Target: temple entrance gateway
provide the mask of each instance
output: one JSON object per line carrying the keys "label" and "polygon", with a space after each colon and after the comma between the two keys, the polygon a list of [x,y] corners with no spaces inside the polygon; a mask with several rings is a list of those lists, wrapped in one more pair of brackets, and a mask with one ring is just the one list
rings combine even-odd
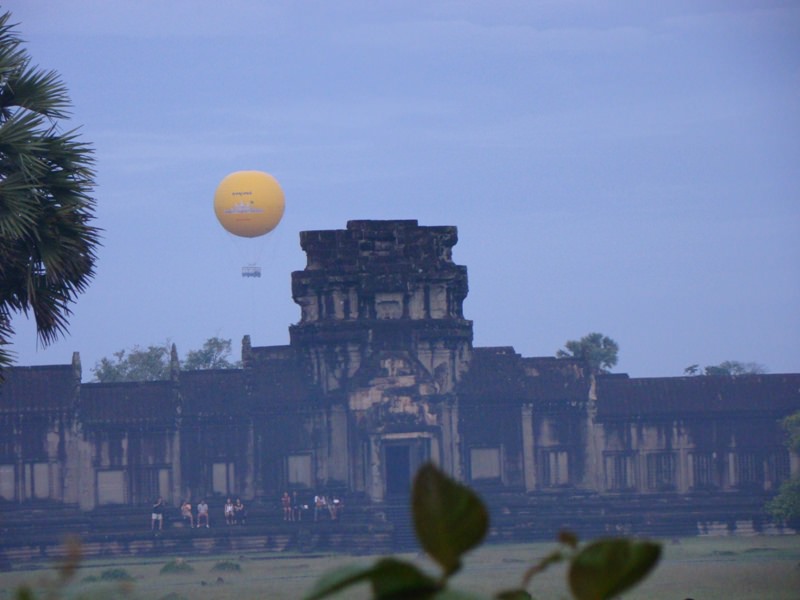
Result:
{"label": "temple entrance gateway", "polygon": [[386,494],[389,496],[408,495],[410,491],[412,473],[411,468],[410,446],[406,444],[400,445],[393,445],[385,447]]}
{"label": "temple entrance gateway", "polygon": [[410,439],[412,440],[392,441],[383,445],[383,457],[385,490],[386,496],[401,497],[405,498],[409,496],[414,475],[419,468],[429,457],[429,439]]}

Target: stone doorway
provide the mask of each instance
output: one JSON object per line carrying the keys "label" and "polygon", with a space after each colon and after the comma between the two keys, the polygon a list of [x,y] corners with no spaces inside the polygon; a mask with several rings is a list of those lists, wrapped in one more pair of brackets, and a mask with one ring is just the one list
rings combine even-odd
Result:
{"label": "stone doorway", "polygon": [[405,500],[409,498],[413,477],[418,469],[429,457],[429,440],[416,438],[414,439],[394,440],[383,443],[383,458],[385,489],[385,493],[387,497],[401,498]]}
{"label": "stone doorway", "polygon": [[386,446],[385,450],[386,492],[387,496],[408,496],[411,485],[411,444],[395,444]]}

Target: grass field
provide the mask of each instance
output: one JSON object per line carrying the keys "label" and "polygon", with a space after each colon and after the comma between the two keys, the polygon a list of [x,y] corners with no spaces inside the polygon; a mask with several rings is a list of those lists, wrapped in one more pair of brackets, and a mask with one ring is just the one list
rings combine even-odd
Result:
{"label": "grass field", "polygon": [[[134,561],[130,559],[96,560],[85,563],[60,597],[73,599],[108,598],[188,600],[300,599],[322,573],[343,564],[369,564],[375,557],[319,556],[266,553],[243,556],[205,556],[186,559],[193,569],[191,573],[159,574],[170,557]],[[666,542],[664,557],[654,573],[640,586],[623,597],[627,600],[682,600],[689,597],[698,600],[800,600],[800,536],[776,536],[772,537],[725,537],[683,538],[676,543]],[[469,555],[464,570],[454,580],[454,585],[462,590],[489,593],[516,585],[526,567],[554,549],[555,543],[485,546]],[[43,598],[48,582],[56,576],[53,569],[27,570],[21,566],[16,570],[0,573],[0,600],[12,600],[19,585],[30,584]],[[539,599],[568,598],[564,569],[557,566],[535,578],[529,590]],[[92,580],[112,568],[123,569],[135,578],[130,582]],[[238,563],[240,571],[216,571],[212,568],[222,560]],[[421,556],[402,556],[435,573],[435,567]],[[353,589],[337,598],[368,598],[367,589]]]}

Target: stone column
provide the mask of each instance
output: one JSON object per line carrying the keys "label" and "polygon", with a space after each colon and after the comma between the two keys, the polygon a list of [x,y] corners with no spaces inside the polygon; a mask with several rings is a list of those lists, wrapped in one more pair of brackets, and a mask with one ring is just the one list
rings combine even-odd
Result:
{"label": "stone column", "polygon": [[331,407],[329,417],[330,421],[329,425],[330,437],[327,459],[328,463],[328,479],[343,483],[349,487],[350,483],[348,479],[349,463],[352,459],[349,451],[348,434],[348,418],[346,408],[341,405]]}
{"label": "stone column", "polygon": [[379,435],[375,434],[370,435],[369,464],[369,480],[367,488],[370,499],[374,502],[383,502],[385,493],[385,485],[382,474],[381,439]]}
{"label": "stone column", "polygon": [[247,422],[246,437],[246,450],[244,456],[245,461],[244,468],[244,472],[242,478],[243,487],[241,495],[249,499],[255,497],[255,440],[254,425],[251,419]]}
{"label": "stone column", "polygon": [[76,447],[75,457],[76,455],[74,474],[77,493],[77,501],[81,510],[87,511],[95,508],[97,495],[96,492],[96,482],[95,471],[93,467],[93,445],[81,436],[76,439],[75,447]]}
{"label": "stone column", "polygon": [[677,450],[676,479],[676,490],[680,493],[688,493],[690,485],[690,467],[689,454],[687,449],[688,445],[688,439],[682,432],[679,424],[676,421],[673,425],[673,442],[674,446]]}
{"label": "stone column", "polygon": [[167,501],[171,501],[173,505],[179,506],[184,497],[183,488],[181,462],[181,434],[180,429],[176,429],[172,434],[168,451],[171,468],[171,488],[170,492],[171,498]]}
{"label": "stone column", "polygon": [[585,447],[585,463],[582,487],[592,490],[605,490],[605,468],[603,454],[606,444],[606,440],[605,429],[602,423],[596,423],[590,411],[586,424],[587,437]]}
{"label": "stone column", "polygon": [[[452,477],[459,481],[464,481],[463,465],[458,423],[458,405],[456,400],[442,402],[441,414],[441,452],[439,458],[440,467]],[[436,461],[431,448],[431,459]],[[436,443],[435,439],[431,442]]]}
{"label": "stone column", "polygon": [[536,449],[533,425],[533,408],[532,404],[522,404],[521,409],[522,439],[523,465],[523,475],[525,488],[526,492],[530,492],[535,491],[537,486],[535,453]]}

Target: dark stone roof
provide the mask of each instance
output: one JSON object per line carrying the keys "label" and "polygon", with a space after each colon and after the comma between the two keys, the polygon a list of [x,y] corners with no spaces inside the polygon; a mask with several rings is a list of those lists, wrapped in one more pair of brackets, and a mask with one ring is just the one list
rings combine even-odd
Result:
{"label": "dark stone roof", "polygon": [[757,413],[761,416],[773,415],[777,418],[800,409],[800,374],[777,374],[773,375],[750,375],[730,377],[716,376],[702,376],[663,378],[643,378],[631,379],[624,376],[598,376],[597,381],[597,419],[613,418],[673,416],[730,413]]}
{"label": "dark stone roof", "polygon": [[261,363],[260,368],[247,372],[247,381],[249,394],[253,400],[262,410],[267,411],[302,405],[307,405],[319,397],[319,392],[312,382],[301,363],[293,358],[274,360]]}
{"label": "dark stone roof", "polygon": [[[257,366],[253,368],[190,371],[181,373],[179,387],[183,404],[182,415],[187,416],[250,416],[309,402],[313,395],[303,371],[291,354],[283,357],[257,361]],[[253,353],[258,356],[260,348],[253,348]]]}
{"label": "dark stone roof", "polygon": [[458,385],[458,395],[466,402],[527,402],[556,405],[560,403],[565,406],[588,401],[589,396],[590,380],[583,376],[584,366],[577,361],[547,357],[537,358],[523,358],[510,347],[474,348],[468,373]]}
{"label": "dark stone roof", "polygon": [[183,417],[198,416],[210,416],[229,415],[248,411],[242,404],[246,401],[245,394],[244,373],[242,369],[216,369],[212,370],[181,371],[179,388],[182,402],[182,413]]}
{"label": "dark stone roof", "polygon": [[72,408],[79,382],[72,365],[53,365],[49,366],[14,367],[4,370],[5,381],[0,384],[0,412],[27,412],[34,411],[41,412],[66,410]]}
{"label": "dark stone roof", "polygon": [[80,420],[88,426],[107,425],[125,425],[130,424],[164,426],[172,425],[177,415],[175,384],[171,381],[91,383],[82,384],[80,391]]}

